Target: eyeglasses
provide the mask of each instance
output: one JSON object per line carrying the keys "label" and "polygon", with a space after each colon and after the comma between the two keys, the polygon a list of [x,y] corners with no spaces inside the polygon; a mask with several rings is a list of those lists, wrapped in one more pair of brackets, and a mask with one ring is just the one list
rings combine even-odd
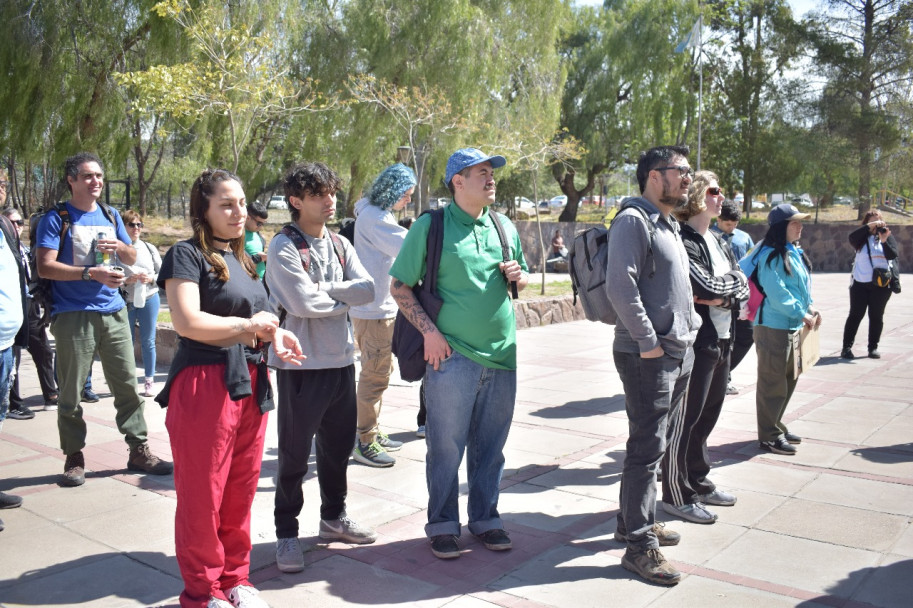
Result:
{"label": "eyeglasses", "polygon": [[19,226],[24,226],[24,220],[20,218],[21,219],[15,220],[11,220],[11,222]]}
{"label": "eyeglasses", "polygon": [[652,170],[663,172],[661,171],[676,170],[679,172],[679,177],[683,179],[686,177],[693,178],[695,173],[693,169],[688,166],[665,166],[655,168]]}
{"label": "eyeglasses", "polygon": [[144,228],[144,223],[142,222],[128,222],[130,223],[126,224],[132,228]]}
{"label": "eyeglasses", "polygon": [[722,194],[722,192],[721,188],[717,187],[711,187],[707,188],[707,194],[709,194],[715,196]]}

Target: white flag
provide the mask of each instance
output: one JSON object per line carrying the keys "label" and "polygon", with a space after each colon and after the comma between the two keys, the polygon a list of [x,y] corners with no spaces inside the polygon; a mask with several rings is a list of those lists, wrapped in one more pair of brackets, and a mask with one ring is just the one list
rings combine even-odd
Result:
{"label": "white flag", "polygon": [[679,53],[683,52],[687,49],[694,48],[698,48],[701,43],[702,20],[700,17],[695,23],[693,27],[685,39],[677,45],[674,52]]}

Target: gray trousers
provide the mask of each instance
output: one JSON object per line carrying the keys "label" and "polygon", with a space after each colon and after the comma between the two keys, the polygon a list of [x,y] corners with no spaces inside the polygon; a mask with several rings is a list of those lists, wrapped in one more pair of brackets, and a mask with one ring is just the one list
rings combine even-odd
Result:
{"label": "gray trousers", "polygon": [[629,432],[620,490],[620,512],[617,518],[618,531],[626,537],[628,546],[640,549],[654,549],[659,547],[658,540],[652,528],[655,522],[656,494],[656,471],[665,453],[668,435],[675,424],[682,424],[680,420],[694,359],[693,351],[689,348],[682,360],[666,355],[653,359],[642,359],[639,354],[614,351],[614,361],[625,391],[625,403],[629,426]]}
{"label": "gray trousers", "polygon": [[756,393],[756,401],[758,436],[759,441],[773,441],[788,431],[781,420],[797,384],[793,371],[795,359],[792,337],[796,332],[780,329],[775,329],[759,325],[754,328],[754,335],[758,365],[758,373]]}

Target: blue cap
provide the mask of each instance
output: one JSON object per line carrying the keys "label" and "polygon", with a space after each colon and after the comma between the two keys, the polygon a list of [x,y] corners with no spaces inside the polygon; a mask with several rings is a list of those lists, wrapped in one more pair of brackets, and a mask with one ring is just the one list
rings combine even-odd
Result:
{"label": "blue cap", "polygon": [[807,213],[802,213],[794,206],[791,204],[785,203],[776,206],[771,210],[768,216],[768,224],[772,226],[783,221],[802,220],[810,218],[812,216]]}
{"label": "blue cap", "polygon": [[449,186],[454,175],[465,169],[482,163],[487,161],[490,162],[493,169],[503,167],[506,163],[506,159],[501,155],[489,156],[485,155],[482,151],[474,148],[463,148],[453,153],[448,160],[446,169],[445,180],[445,185]]}

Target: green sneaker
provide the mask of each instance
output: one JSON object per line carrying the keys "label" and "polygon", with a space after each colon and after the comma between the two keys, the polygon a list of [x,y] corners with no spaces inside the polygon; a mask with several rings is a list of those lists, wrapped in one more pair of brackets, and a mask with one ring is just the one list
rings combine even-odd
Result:
{"label": "green sneaker", "polygon": [[399,450],[403,446],[403,442],[391,439],[387,434],[378,431],[376,442],[385,450],[389,452]]}
{"label": "green sneaker", "polygon": [[376,440],[370,444],[366,444],[359,442],[355,445],[352,454],[353,459],[358,462],[368,466],[380,468],[392,467],[396,462]]}

